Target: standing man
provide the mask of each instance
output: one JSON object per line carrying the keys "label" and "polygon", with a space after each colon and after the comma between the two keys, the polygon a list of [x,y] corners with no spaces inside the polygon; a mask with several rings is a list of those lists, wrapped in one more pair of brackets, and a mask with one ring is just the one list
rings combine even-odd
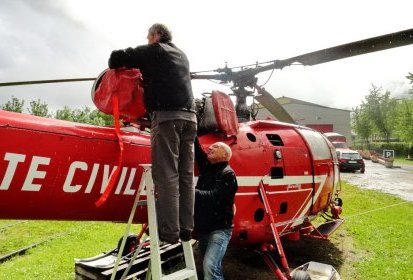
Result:
{"label": "standing man", "polygon": [[157,194],[156,204],[159,236],[160,240],[169,243],[177,243],[179,238],[184,241],[190,240],[194,224],[193,218],[194,206],[193,169],[194,154],[193,147],[197,129],[195,109],[188,60],[185,54],[171,42],[172,38],[171,33],[165,25],[157,23],[149,28],[147,38],[149,44],[123,50],[112,51],[108,64],[111,69],[123,67],[140,69],[143,77],[144,93],[144,102],[151,119],[151,139],[152,175]]}
{"label": "standing man", "polygon": [[222,261],[232,234],[234,211],[234,198],[238,188],[237,180],[234,172],[229,165],[229,161],[232,155],[230,147],[224,143],[220,142],[215,143],[208,148],[208,152],[205,153],[199,143],[198,138],[196,138],[195,149],[195,156],[199,169],[199,177],[195,192],[195,229],[199,242],[199,247],[203,260],[203,266],[204,280],[223,280]]}

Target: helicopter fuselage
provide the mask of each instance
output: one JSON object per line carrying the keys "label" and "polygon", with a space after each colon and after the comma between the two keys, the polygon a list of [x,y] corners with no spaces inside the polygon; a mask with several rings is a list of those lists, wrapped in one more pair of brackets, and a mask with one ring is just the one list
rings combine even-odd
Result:
{"label": "helicopter fuselage", "polygon": [[[118,139],[113,128],[92,126],[4,111],[0,111],[0,128],[2,139],[0,152],[0,219],[85,220],[126,222],[130,212],[142,175],[140,164],[150,164],[150,135],[143,131],[122,131],[121,136],[124,143],[124,150],[121,169],[113,190],[104,204],[98,208],[95,203],[105,190],[111,174],[118,162],[119,152]],[[258,190],[259,183],[263,184],[275,219],[277,230],[281,235],[296,231],[309,219],[328,209],[335,195],[338,179],[338,172],[334,149],[320,133],[304,127],[267,120],[240,123],[238,134],[229,138],[220,133],[213,132],[200,136],[200,141],[204,148],[217,141],[226,142],[233,149],[233,156],[230,163],[237,175],[239,187],[235,200],[236,210],[232,243],[242,245],[253,245],[273,240],[267,217]],[[144,224],[147,220],[146,205],[139,205],[134,222]]]}

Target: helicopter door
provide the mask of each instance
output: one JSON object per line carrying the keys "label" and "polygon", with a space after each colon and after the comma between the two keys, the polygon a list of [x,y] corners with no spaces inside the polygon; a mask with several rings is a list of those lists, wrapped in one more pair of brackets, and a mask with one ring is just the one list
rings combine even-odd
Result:
{"label": "helicopter door", "polygon": [[334,182],[334,166],[331,151],[322,134],[316,131],[307,129],[300,129],[298,130],[306,141],[310,150],[312,158],[312,165],[314,172],[313,201],[312,212],[317,212],[328,207],[330,201],[333,194]]}
{"label": "helicopter door", "polygon": [[313,190],[313,178],[309,152],[303,139],[293,128],[286,128],[275,131],[269,131],[265,133],[266,145],[271,152],[273,157],[273,164],[269,166],[271,179],[268,183],[269,199],[273,213],[277,215],[277,220],[282,221],[283,225],[278,229],[282,231],[286,230],[290,224],[284,221],[288,221],[299,224],[303,222],[303,216],[305,216],[309,208],[305,206],[311,202]]}

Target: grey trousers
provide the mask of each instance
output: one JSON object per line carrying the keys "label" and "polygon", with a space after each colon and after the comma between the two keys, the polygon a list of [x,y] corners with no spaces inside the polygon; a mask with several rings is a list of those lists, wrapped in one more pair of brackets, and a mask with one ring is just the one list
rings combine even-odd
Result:
{"label": "grey trousers", "polygon": [[193,216],[194,210],[194,193],[193,178],[194,156],[194,141],[196,134],[197,127],[196,123],[185,120],[168,120],[160,123],[156,120],[152,120],[151,135],[152,176],[155,187],[156,195],[156,205],[159,237],[161,241],[165,241],[171,243],[177,242],[181,232],[187,231],[192,231],[194,226]]}

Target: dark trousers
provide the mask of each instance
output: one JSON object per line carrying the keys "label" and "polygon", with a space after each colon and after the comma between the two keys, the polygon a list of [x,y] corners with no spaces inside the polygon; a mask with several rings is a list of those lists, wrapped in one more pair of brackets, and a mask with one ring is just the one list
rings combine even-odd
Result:
{"label": "dark trousers", "polygon": [[194,193],[193,178],[194,156],[194,141],[196,134],[197,127],[196,123],[185,120],[168,120],[160,123],[156,119],[152,120],[151,135],[152,176],[156,192],[156,204],[159,238],[163,241],[174,243],[178,241],[180,232],[192,231],[194,226],[193,216],[194,210]]}

